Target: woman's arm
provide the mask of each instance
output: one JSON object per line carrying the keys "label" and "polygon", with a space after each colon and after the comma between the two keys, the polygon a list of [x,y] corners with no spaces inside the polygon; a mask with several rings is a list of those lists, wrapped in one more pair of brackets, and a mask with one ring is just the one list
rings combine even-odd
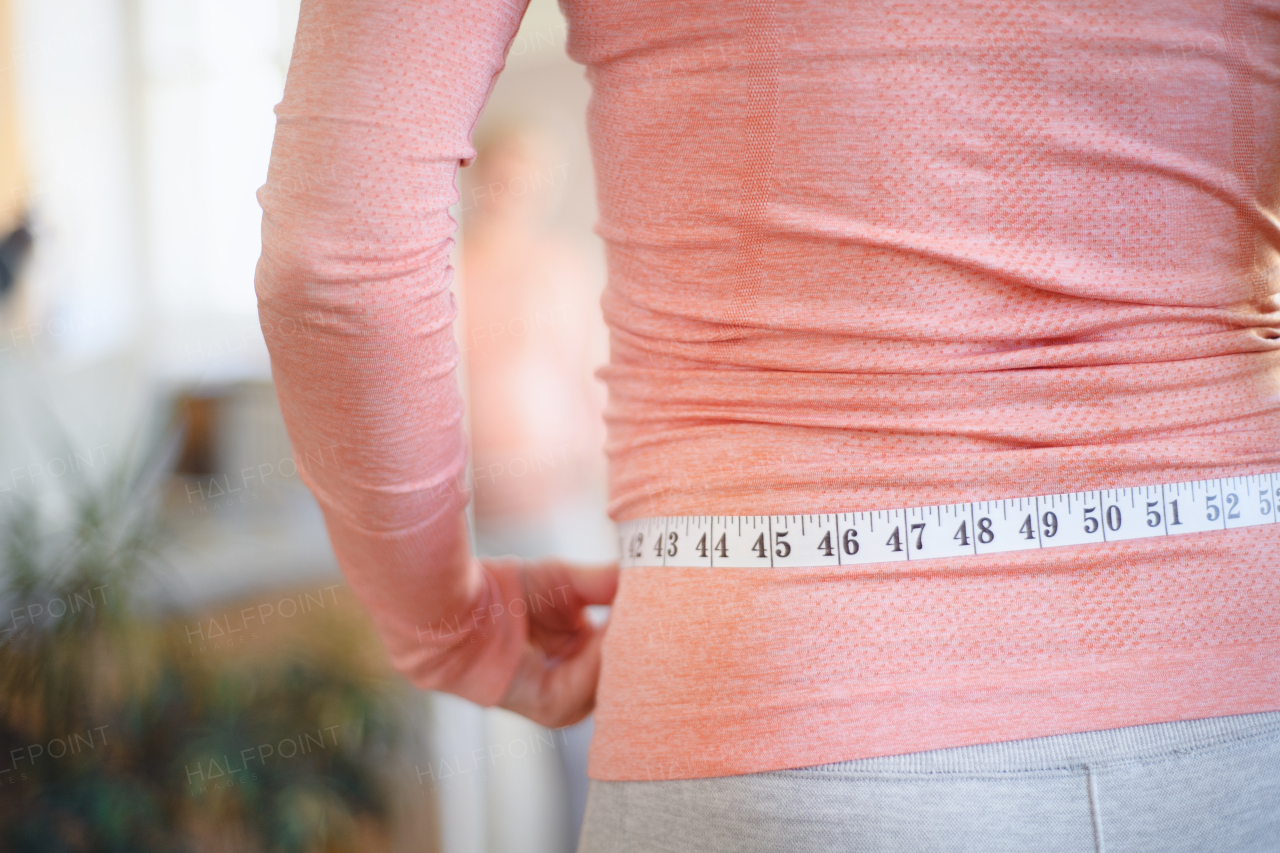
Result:
{"label": "woman's arm", "polygon": [[257,196],[263,210],[262,253],[255,276],[261,323],[271,358],[274,380],[300,474],[321,505],[336,557],[354,591],[371,611],[396,667],[420,687],[446,690],[488,706],[502,700],[525,653],[527,626],[518,571],[511,563],[480,564],[470,554],[464,511],[467,446],[461,427],[462,403],[455,374],[458,356],[451,326],[457,309],[449,289],[456,169],[475,155],[469,138],[529,0],[304,0],[266,181]]}

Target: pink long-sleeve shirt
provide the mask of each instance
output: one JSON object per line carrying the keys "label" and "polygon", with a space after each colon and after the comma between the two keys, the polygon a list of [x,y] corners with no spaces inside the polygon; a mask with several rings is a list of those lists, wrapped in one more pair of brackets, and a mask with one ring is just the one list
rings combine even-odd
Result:
{"label": "pink long-sleeve shirt", "polygon": [[[611,517],[807,513],[895,508],[1280,471],[1280,230],[1280,3],[1185,0],[961,0],[955,3],[663,0],[563,0],[570,57],[585,66],[594,91],[587,116],[610,279],[601,303],[611,336],[606,418]],[[1280,709],[1280,524],[1152,539],[896,565],[775,570],[625,569],[605,644],[588,773],[595,779],[662,779],[716,776],[1117,726]],[[515,34],[527,0],[304,0],[267,180],[257,292],[278,393],[303,478],[319,500],[340,565],[375,617],[395,664],[415,682],[492,705],[510,682],[524,637],[511,576],[481,572],[461,546],[465,459],[448,261],[457,168],[475,155],[469,136]]]}

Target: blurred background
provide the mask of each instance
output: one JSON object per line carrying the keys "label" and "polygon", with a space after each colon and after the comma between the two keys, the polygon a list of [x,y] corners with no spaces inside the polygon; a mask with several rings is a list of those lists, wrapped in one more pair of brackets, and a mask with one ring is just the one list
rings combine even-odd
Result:
{"label": "blurred background", "polygon": [[[0,0],[0,592],[0,850],[572,851],[581,820],[591,720],[552,732],[505,711],[410,688],[390,671],[367,620],[338,573],[316,504],[300,481],[276,402],[253,286],[261,217],[254,193],[263,183],[298,14],[298,0]],[[462,312],[456,328],[471,441],[475,548],[480,554],[557,555],[586,562],[616,558],[613,529],[605,514],[601,384],[591,374],[608,356],[597,299],[605,281],[584,123],[589,86],[563,49],[567,29],[554,0],[533,0],[474,136],[477,161],[460,172],[455,286]]]}

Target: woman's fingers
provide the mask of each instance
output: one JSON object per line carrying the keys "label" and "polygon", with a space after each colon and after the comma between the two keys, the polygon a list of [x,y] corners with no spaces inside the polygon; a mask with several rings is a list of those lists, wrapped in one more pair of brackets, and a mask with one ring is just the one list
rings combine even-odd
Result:
{"label": "woman's fingers", "polygon": [[529,640],[553,659],[573,656],[591,634],[592,626],[583,610],[588,605],[610,603],[617,589],[617,564],[582,567],[569,565],[559,560],[542,560],[524,566],[525,593],[528,599]]}
{"label": "woman's fingers", "polygon": [[526,645],[519,667],[499,706],[520,714],[548,728],[557,728],[578,722],[594,709],[596,687],[601,663],[601,648],[604,632],[602,628],[592,630],[588,639],[573,656],[557,661],[548,660],[541,650],[532,645]]}
{"label": "woman's fingers", "polygon": [[523,569],[528,593],[551,598],[557,609],[566,606],[572,609],[586,605],[607,604],[611,602],[616,592],[618,583],[618,565],[616,561],[594,565],[581,566],[569,564],[555,557],[525,562]]}
{"label": "woman's fingers", "polygon": [[617,591],[619,576],[619,567],[617,561],[606,564],[583,567],[569,567],[569,577],[574,585],[575,591],[584,605],[605,605],[611,603]]}
{"label": "woman's fingers", "polygon": [[[601,648],[605,627],[594,628],[583,613],[584,606],[610,604],[618,590],[618,562],[581,566],[550,558],[518,563],[523,579],[523,590],[528,618],[528,638],[516,673],[498,705],[551,728],[569,725],[582,719],[594,709],[596,687],[601,663]],[[512,568],[512,558],[485,559],[481,561]]]}

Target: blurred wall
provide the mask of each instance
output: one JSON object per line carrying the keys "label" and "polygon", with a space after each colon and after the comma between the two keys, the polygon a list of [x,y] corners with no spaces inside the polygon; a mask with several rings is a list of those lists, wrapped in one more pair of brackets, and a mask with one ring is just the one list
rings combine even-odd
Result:
{"label": "blurred wall", "polygon": [[21,210],[25,203],[26,181],[19,138],[11,18],[9,0],[0,0],[0,234],[8,233],[16,223]]}
{"label": "blurred wall", "polygon": [[23,324],[32,326],[45,356],[80,363],[127,347],[142,346],[148,353],[148,370],[167,382],[186,383],[269,377],[269,363],[258,327],[253,272],[259,251],[261,214],[254,193],[264,181],[274,127],[273,106],[281,99],[297,16],[297,0],[10,0],[14,46],[3,63],[15,78],[17,122],[4,122],[5,135],[20,127],[20,139],[0,138],[0,205],[8,197],[15,151],[23,150],[38,249],[28,277]]}
{"label": "blurred wall", "polygon": [[145,223],[144,261],[154,315],[151,325],[152,367],[165,381],[209,383],[270,377],[269,360],[258,325],[254,271],[260,251],[261,212],[254,193],[264,182],[275,126],[274,106],[281,100],[297,22],[298,0],[135,0],[138,64],[138,142],[143,162],[141,177]]}
{"label": "blurred wall", "polygon": [[29,342],[56,358],[80,363],[125,346],[141,327],[145,296],[139,274],[138,225],[135,186],[135,154],[131,135],[132,96],[127,27],[122,0],[10,0],[14,47],[7,57],[15,73],[21,149],[25,152],[28,194],[36,240],[21,316],[8,320],[9,344]]}

